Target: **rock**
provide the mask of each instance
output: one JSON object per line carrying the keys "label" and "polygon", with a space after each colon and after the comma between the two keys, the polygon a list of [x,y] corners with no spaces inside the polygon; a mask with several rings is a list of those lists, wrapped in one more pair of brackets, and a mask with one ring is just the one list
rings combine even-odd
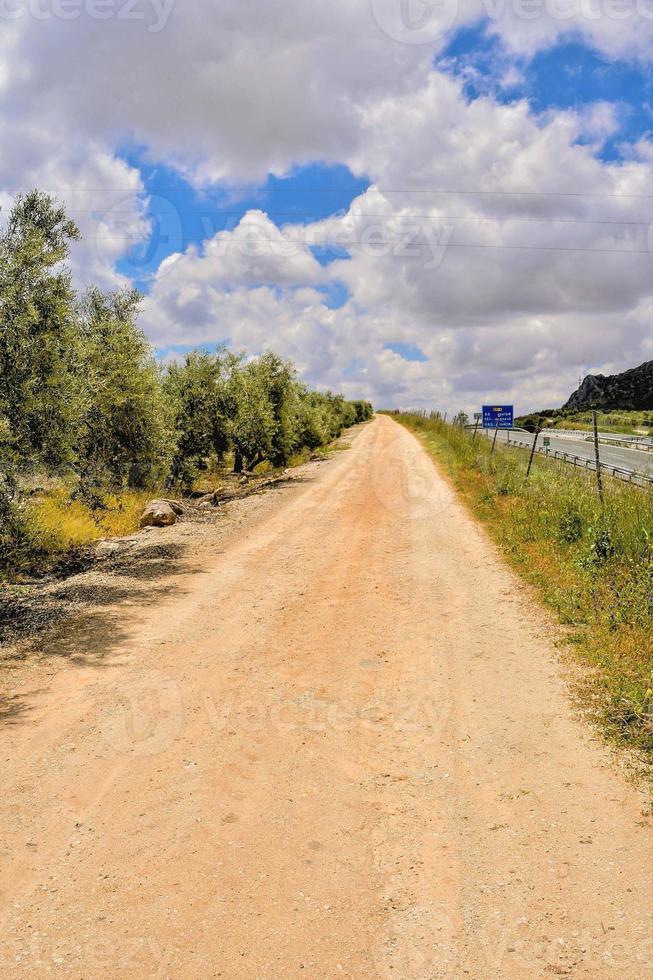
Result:
{"label": "rock", "polygon": [[95,550],[95,556],[98,561],[116,557],[131,549],[140,540],[138,536],[133,535],[119,538],[105,539],[97,543]]}
{"label": "rock", "polygon": [[617,375],[588,375],[564,405],[562,409],[585,410],[590,409],[647,411],[653,409],[653,361],[649,361]]}
{"label": "rock", "polygon": [[125,545],[121,542],[116,540],[106,540],[98,543],[95,550],[95,555],[98,560],[102,560],[117,556],[130,545]]}
{"label": "rock", "polygon": [[167,503],[173,509],[174,513],[178,516],[182,516],[184,513],[184,507],[181,502],[175,499],[161,498],[161,501]]}
{"label": "rock", "polygon": [[217,506],[224,502],[237,497],[238,495],[238,491],[225,488],[220,488],[215,490],[212,496],[214,505]]}
{"label": "rock", "polygon": [[177,521],[177,514],[171,503],[165,500],[152,500],[145,508],[141,516],[140,524],[141,528],[152,527],[164,527],[174,525]]}

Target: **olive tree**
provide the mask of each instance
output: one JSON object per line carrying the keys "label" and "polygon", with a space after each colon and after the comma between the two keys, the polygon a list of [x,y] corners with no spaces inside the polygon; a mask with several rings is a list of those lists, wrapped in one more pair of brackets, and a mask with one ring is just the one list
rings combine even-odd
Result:
{"label": "olive tree", "polygon": [[122,488],[127,487],[145,488],[159,484],[168,472],[175,448],[171,405],[162,385],[161,373],[148,342],[136,322],[141,296],[135,289],[104,294],[92,288],[80,303],[79,314],[82,339],[81,359],[85,382],[84,405],[80,431],[78,467],[83,490],[88,494],[102,487]]}
{"label": "olive tree", "polygon": [[220,461],[229,447],[230,431],[224,387],[234,359],[223,351],[213,354],[203,351],[194,351],[187,354],[182,363],[170,365],[164,380],[164,391],[172,410],[176,435],[176,447],[171,467],[170,480],[187,489],[191,487],[200,471],[206,469],[208,461],[213,454]]}
{"label": "olive tree", "polygon": [[75,295],[71,285],[71,274],[65,263],[69,253],[69,244],[80,237],[75,224],[67,219],[63,208],[46,195],[34,191],[16,199],[6,227],[0,238],[0,465],[7,480],[12,472],[29,470],[41,466],[59,470],[73,459],[80,412],[80,378],[77,366],[79,335],[75,312]]}
{"label": "olive tree", "polygon": [[270,460],[274,451],[274,439],[276,425],[273,406],[270,399],[264,372],[260,371],[257,360],[246,364],[238,364],[234,365],[223,395],[225,411],[230,421],[230,436],[234,452],[234,472],[241,472],[245,469],[251,469],[265,460]]}

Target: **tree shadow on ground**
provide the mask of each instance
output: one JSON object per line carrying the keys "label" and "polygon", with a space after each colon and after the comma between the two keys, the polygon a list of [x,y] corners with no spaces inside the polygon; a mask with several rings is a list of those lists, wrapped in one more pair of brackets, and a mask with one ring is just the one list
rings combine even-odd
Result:
{"label": "tree shadow on ground", "polygon": [[[0,671],[18,667],[22,663],[61,660],[72,666],[103,669],[116,663],[115,656],[127,652],[133,625],[139,610],[156,605],[170,596],[183,593],[178,577],[202,571],[202,565],[191,560],[194,541],[164,542],[152,540],[138,544],[67,579],[50,580],[23,586],[0,589]],[[31,709],[27,699],[39,692],[32,691],[18,695],[0,695],[0,724],[15,724],[24,720]],[[282,480],[266,488],[265,492],[287,489],[300,483],[313,483],[315,478],[303,475]],[[221,516],[219,510],[210,515]]]}
{"label": "tree shadow on ground", "polygon": [[[26,699],[25,695],[0,695],[0,725],[12,725],[18,723],[31,709]],[[41,693],[36,691],[29,693],[34,694]]]}
{"label": "tree shadow on ground", "polygon": [[317,478],[313,476],[305,475],[293,476],[279,481],[265,488],[265,493],[276,492],[295,488],[299,485],[307,485],[317,482]]}
{"label": "tree shadow on ground", "polygon": [[34,656],[40,658],[64,658],[73,664],[83,666],[101,666],[103,661],[126,642],[131,618],[124,607],[142,608],[151,606],[180,590],[175,578],[199,570],[198,566],[186,560],[187,546],[176,543],[152,544],[124,554],[114,560],[104,562],[91,572],[75,576],[64,583],[50,583],[0,597],[0,643],[8,645],[3,651],[0,646],[0,667],[13,666]]}

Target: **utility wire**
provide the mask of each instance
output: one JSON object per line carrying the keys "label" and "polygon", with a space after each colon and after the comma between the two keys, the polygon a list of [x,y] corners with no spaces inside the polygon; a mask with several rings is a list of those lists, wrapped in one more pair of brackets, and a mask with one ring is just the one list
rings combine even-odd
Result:
{"label": "utility wire", "polygon": [[[477,189],[382,189],[372,185],[384,195],[391,194],[467,195],[507,196],[592,198],[636,200],[641,199],[653,199],[653,193],[639,194],[611,194],[591,192],[559,191],[525,191],[497,189],[493,190]],[[258,185],[246,185],[242,186],[230,185],[225,189],[216,193],[249,193],[263,196],[275,193],[355,193],[357,197],[365,193],[368,188],[360,190],[350,187],[337,188],[333,187],[262,187]],[[168,194],[194,194],[201,193],[189,188],[173,188],[157,187],[140,189],[130,188],[105,188],[51,188],[47,193],[112,193],[135,194],[148,196]]]}
{"label": "utility wire", "polygon": [[[467,221],[538,223],[649,227],[653,222],[653,217],[648,221],[639,221],[604,219],[585,219],[546,217],[480,216],[413,214],[395,214],[364,212],[348,212],[344,215],[333,215],[322,218],[315,218],[310,212],[290,211],[284,212],[275,210],[271,213],[277,216],[311,218],[315,224],[348,219],[358,220],[371,218],[382,219],[389,223],[405,220],[428,220],[434,223],[445,221]],[[220,216],[224,217],[237,216],[245,217],[248,212],[216,210],[184,209],[184,215],[197,214],[205,216]],[[148,215],[138,211],[109,209],[111,215],[134,216],[148,221]],[[97,209],[76,209],[75,214],[97,213]]]}
{"label": "utility wire", "polygon": [[[615,249],[599,247],[533,245],[482,243],[461,243],[447,242],[446,244],[410,241],[409,247],[441,248],[445,250],[451,248],[457,248],[509,250],[526,250],[615,254],[624,255],[637,254],[653,256],[653,250],[645,249]],[[405,239],[376,239],[368,241],[350,240],[344,243],[329,241],[320,242],[316,241],[307,242],[301,239],[280,238],[275,240],[269,239],[255,239],[248,236],[242,239],[234,239],[234,244],[240,242],[244,244],[267,244],[276,248],[291,244],[304,246],[308,249],[319,248],[347,251],[350,247],[358,245],[373,248],[377,246],[407,244]],[[98,237],[97,241],[124,241],[124,236],[103,237]]]}

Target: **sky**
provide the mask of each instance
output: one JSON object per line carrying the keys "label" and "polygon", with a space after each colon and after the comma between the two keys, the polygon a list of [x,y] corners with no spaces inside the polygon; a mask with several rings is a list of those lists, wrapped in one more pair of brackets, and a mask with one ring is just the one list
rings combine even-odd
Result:
{"label": "sky", "polygon": [[0,0],[0,222],[17,194],[37,187],[62,199],[83,233],[71,256],[76,285],[113,289],[135,284],[145,293],[140,323],[162,361],[175,360],[192,347],[226,344],[251,356],[269,348],[294,360],[304,381],[382,406],[475,411],[488,402],[514,403],[517,413],[561,405],[585,374],[619,372],[653,357],[653,0],[237,0]]}

